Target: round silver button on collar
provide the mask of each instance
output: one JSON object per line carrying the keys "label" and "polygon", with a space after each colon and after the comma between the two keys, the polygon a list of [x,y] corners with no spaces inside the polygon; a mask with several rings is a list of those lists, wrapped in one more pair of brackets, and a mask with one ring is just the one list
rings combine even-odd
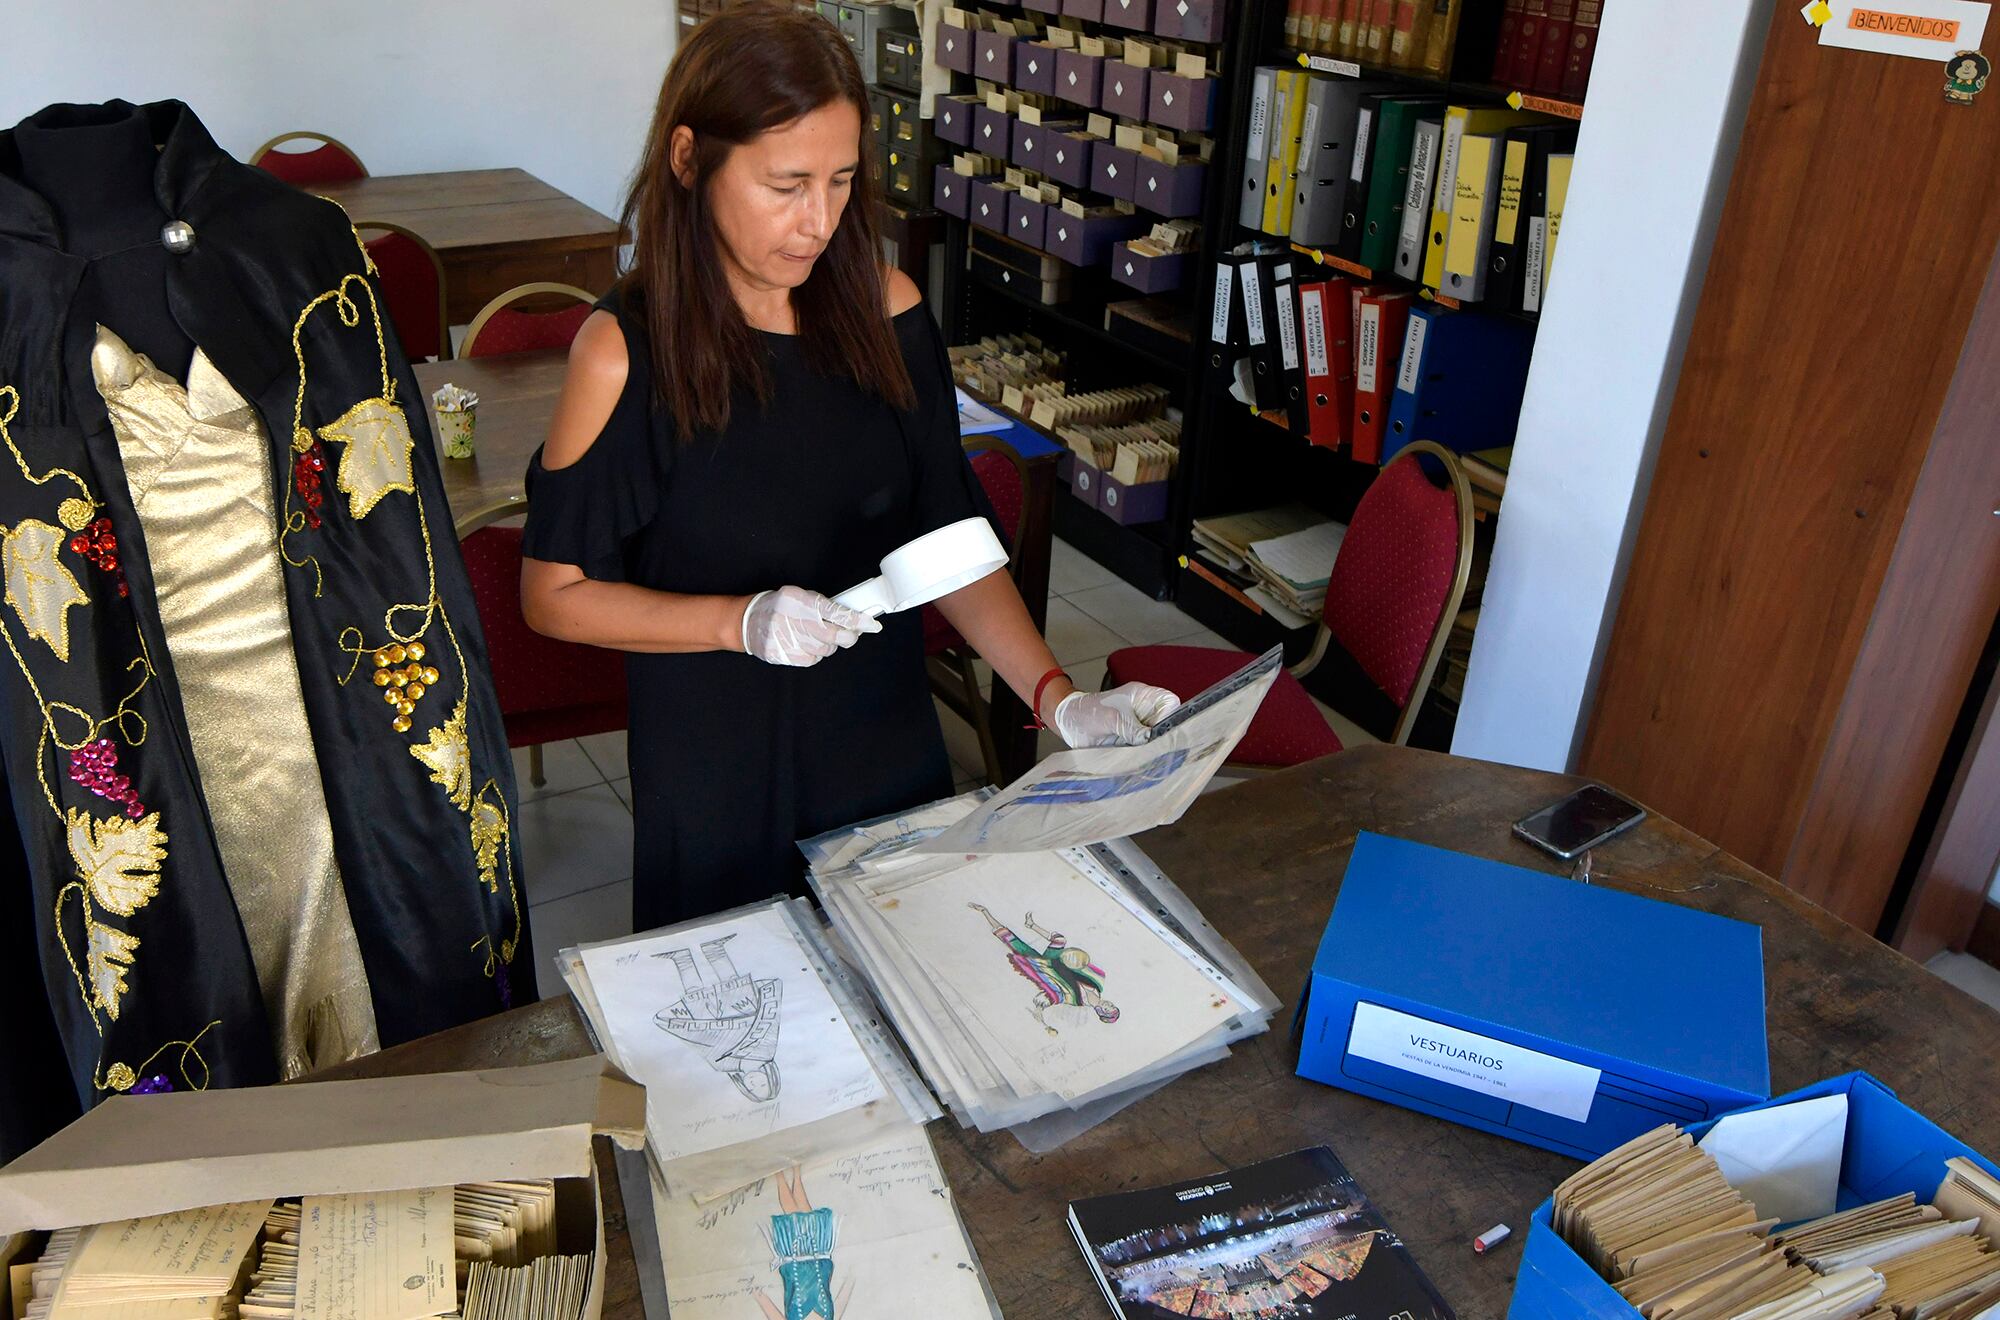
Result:
{"label": "round silver button on collar", "polygon": [[177,255],[185,254],[193,249],[195,242],[195,229],[183,220],[174,220],[166,224],[161,231],[161,240],[167,250]]}

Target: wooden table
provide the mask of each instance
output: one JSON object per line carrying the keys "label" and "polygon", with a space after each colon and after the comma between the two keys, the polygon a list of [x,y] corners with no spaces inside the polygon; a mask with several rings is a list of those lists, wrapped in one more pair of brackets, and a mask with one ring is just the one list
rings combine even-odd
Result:
{"label": "wooden table", "polygon": [[[1576,1161],[1298,1078],[1283,1018],[1273,1032],[1238,1048],[1232,1059],[1188,1075],[1046,1157],[1029,1156],[1010,1135],[967,1132],[947,1119],[932,1131],[980,1256],[1009,1320],[1074,1320],[1106,1313],[1069,1233],[1065,1217],[1069,1199],[1184,1179],[1313,1144],[1331,1143],[1464,1320],[1492,1320],[1504,1314],[1531,1211]],[[1655,816],[1596,853],[1596,883],[1756,922],[1764,928],[1772,1081],[1777,1093],[1841,1072],[1864,1068],[1977,1150],[2000,1152],[2000,1016],[1970,997],[1670,821]],[[1203,797],[1178,824],[1146,834],[1140,842],[1288,1002],[1300,992],[1358,829],[1382,831],[1550,872],[1559,866],[1508,836],[1508,823],[1577,786],[1576,779],[1378,744]],[[399,1067],[536,1061],[586,1050],[572,1009],[545,1003],[377,1056]],[[1501,1221],[1515,1228],[1514,1242],[1490,1256],[1474,1256],[1470,1238]]]}
{"label": "wooden table", "polygon": [[372,221],[393,223],[414,231],[437,250],[445,266],[447,317],[451,325],[466,324],[491,298],[518,285],[536,281],[566,282],[597,294],[608,290],[613,280],[621,232],[615,221],[521,169],[510,168],[370,177],[312,189],[340,203],[357,227]]}
{"label": "wooden table", "polygon": [[[413,370],[427,401],[436,388],[448,380],[479,395],[474,459],[439,459],[449,507],[462,536],[470,527],[525,508],[525,474],[530,458],[546,437],[566,365],[563,351],[539,351],[414,365]],[[1045,627],[1058,451],[1051,450],[1024,459],[1027,474],[1015,577],[1038,629]],[[1007,778],[1024,773],[1036,760],[1037,739],[1026,704],[1002,684],[989,705],[989,722]],[[433,436],[437,431],[434,411],[431,417]]]}

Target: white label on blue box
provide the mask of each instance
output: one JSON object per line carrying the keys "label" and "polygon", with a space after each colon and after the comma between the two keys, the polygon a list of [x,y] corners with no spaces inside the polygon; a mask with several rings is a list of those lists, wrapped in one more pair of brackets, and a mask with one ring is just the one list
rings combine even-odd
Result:
{"label": "white label on blue box", "polygon": [[1350,1055],[1579,1122],[1587,1122],[1602,1071],[1527,1048],[1365,1002],[1357,1004],[1347,1049]]}

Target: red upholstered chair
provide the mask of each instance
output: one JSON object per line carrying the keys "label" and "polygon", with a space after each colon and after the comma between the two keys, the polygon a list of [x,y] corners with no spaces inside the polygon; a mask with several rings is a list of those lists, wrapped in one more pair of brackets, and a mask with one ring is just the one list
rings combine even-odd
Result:
{"label": "red upholstered chair", "polygon": [[[1473,507],[1469,484],[1455,456],[1431,441],[1408,444],[1375,480],[1358,505],[1332,568],[1320,627],[1310,654],[1275,682],[1230,763],[1265,768],[1288,766],[1340,751],[1342,746],[1300,681],[1338,643],[1399,710],[1392,741],[1406,743],[1461,603],[1470,569]],[[1225,677],[1250,659],[1243,653],[1213,648],[1162,645],[1116,651],[1107,659],[1106,686],[1138,681],[1167,688],[1186,698]],[[1417,455],[1427,455],[1444,469],[1445,486],[1434,484]]]}
{"label": "red upholstered chair", "polygon": [[451,357],[444,266],[435,248],[411,230],[388,222],[360,221],[354,225],[379,273],[389,317],[406,354],[411,360],[426,358],[444,359]]}
{"label": "red upholstered chair", "polygon": [[[990,781],[999,784],[1003,775],[991,733],[987,699],[981,692],[974,665],[977,654],[933,605],[921,607],[927,669],[934,695],[976,731]],[[1017,450],[1005,441],[982,435],[967,437],[963,443],[970,462],[996,514],[1004,541],[1012,552],[1018,545],[1025,512],[1026,468]],[[1018,570],[1019,555],[1012,553],[1009,572]]]}
{"label": "red upholstered chair", "polygon": [[481,525],[523,512],[518,500],[466,518],[459,527],[462,549],[487,644],[490,666],[509,747],[530,748],[530,782],[537,787],[544,785],[541,744],[627,728],[625,664],[618,652],[549,638],[530,629],[519,608],[523,534],[519,526]]}
{"label": "red upholstered chair", "polygon": [[[460,357],[467,358],[568,347],[594,307],[597,297],[582,289],[557,282],[535,282],[515,287],[495,297],[472,318],[460,347]],[[542,305],[552,301],[562,304],[553,310],[520,308],[513,305],[528,299]]]}
{"label": "red upholstered chair", "polygon": [[[265,143],[252,155],[250,163],[300,188],[344,182],[368,177],[368,171],[355,153],[337,140],[323,134],[302,131],[282,134]],[[319,144],[308,149],[285,151],[276,150],[280,145],[295,141]]]}

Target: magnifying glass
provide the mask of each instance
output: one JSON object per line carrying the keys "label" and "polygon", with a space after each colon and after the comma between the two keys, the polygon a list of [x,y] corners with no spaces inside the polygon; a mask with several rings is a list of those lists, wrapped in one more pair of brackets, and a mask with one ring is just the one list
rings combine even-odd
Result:
{"label": "magnifying glass", "polygon": [[881,574],[836,595],[835,602],[874,617],[921,606],[983,577],[1006,564],[1009,555],[985,517],[972,517],[944,526],[904,544],[880,561]]}

